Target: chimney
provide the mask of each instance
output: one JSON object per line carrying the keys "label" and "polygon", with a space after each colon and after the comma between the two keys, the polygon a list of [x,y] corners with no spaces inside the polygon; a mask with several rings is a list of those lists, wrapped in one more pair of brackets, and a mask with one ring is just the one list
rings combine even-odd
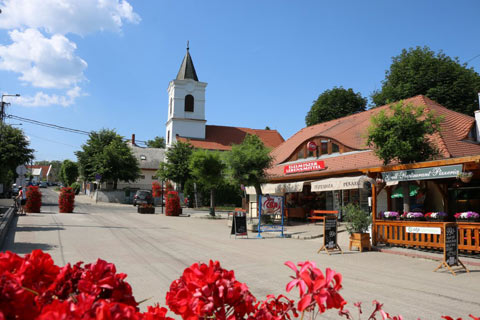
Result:
{"label": "chimney", "polygon": [[133,146],[134,144],[135,146],[135,134],[132,134],[131,142]]}
{"label": "chimney", "polygon": [[[479,142],[480,142],[480,109],[474,112],[475,119],[476,131],[476,141]],[[478,94],[479,104],[480,106],[480,91]]]}

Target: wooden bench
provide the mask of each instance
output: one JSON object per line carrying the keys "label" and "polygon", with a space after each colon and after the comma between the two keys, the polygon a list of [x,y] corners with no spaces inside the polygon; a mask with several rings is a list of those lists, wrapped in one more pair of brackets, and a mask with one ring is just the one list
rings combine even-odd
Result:
{"label": "wooden bench", "polygon": [[318,220],[322,220],[324,223],[327,216],[338,216],[338,211],[334,210],[311,210],[310,212],[310,216],[306,218],[308,219],[312,222],[316,222]]}

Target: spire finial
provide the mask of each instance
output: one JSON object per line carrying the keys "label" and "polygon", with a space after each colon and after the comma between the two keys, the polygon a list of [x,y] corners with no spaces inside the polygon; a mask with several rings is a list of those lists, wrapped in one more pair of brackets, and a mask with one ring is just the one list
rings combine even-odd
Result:
{"label": "spire finial", "polygon": [[189,51],[189,40],[187,40],[187,51]]}

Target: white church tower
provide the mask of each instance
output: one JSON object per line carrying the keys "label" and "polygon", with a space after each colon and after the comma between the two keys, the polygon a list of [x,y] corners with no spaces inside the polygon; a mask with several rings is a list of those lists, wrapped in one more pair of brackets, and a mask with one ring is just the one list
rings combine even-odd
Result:
{"label": "white church tower", "polygon": [[189,138],[205,139],[205,129],[206,125],[205,114],[205,91],[207,83],[199,81],[189,52],[189,48],[187,43],[187,51],[176,78],[169,83],[168,92],[169,99],[168,106],[168,119],[166,123],[166,147],[169,148],[176,140],[177,135],[182,137]]}

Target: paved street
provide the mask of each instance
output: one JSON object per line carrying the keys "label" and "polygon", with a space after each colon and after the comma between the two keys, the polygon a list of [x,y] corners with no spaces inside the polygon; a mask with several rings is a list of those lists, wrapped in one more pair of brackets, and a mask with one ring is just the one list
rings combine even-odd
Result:
{"label": "paved street", "polygon": [[[322,269],[329,267],[343,274],[344,280],[343,296],[350,304],[361,300],[370,311],[370,301],[376,299],[384,303],[387,312],[401,314],[407,319],[439,319],[441,315],[446,314],[456,317],[480,314],[479,286],[480,282],[480,267],[470,266],[470,274],[460,273],[455,277],[446,272],[432,272],[439,262],[374,252],[350,252],[345,246],[346,254],[316,254],[322,239],[304,240],[271,238],[267,239],[256,239],[251,233],[249,239],[230,239],[226,220],[201,219],[192,217],[166,217],[162,215],[139,215],[132,206],[113,204],[101,204],[77,203],[74,214],[58,214],[57,194],[49,189],[41,189],[44,199],[42,213],[16,217],[3,249],[25,254],[34,249],[41,249],[50,253],[58,265],[77,261],[92,262],[99,258],[115,263],[119,272],[127,273],[137,300],[153,297],[144,305],[150,305],[157,301],[164,305],[165,294],[173,280],[179,277],[184,268],[197,261],[219,260],[223,267],[234,270],[238,280],[246,283],[256,297],[261,298],[270,293],[282,294],[292,272],[282,264],[288,260],[297,261],[314,260]],[[338,318],[333,312],[324,319]]]}

